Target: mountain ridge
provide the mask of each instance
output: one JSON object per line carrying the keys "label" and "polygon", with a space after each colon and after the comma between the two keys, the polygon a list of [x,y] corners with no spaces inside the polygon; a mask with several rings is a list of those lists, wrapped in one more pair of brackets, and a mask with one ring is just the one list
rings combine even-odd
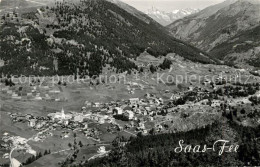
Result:
{"label": "mountain ridge", "polygon": [[[0,44],[1,50],[0,59],[4,60],[6,66],[0,67],[0,72],[7,73],[22,74],[36,74],[41,75],[45,74],[52,75],[56,73],[60,75],[69,75],[77,72],[81,75],[98,75],[103,72],[103,69],[108,68],[117,72],[131,71],[132,68],[137,70],[137,66],[130,60],[135,58],[145,51],[156,57],[160,56],[164,56],[169,53],[174,53],[187,59],[194,61],[205,63],[216,63],[206,53],[196,48],[170,36],[168,31],[162,26],[147,16],[142,16],[150,22],[139,18],[113,3],[104,0],[90,1],[82,1],[76,4],[68,2],[57,2],[55,7],[47,8],[42,8],[34,12],[27,13],[22,15],[23,19],[19,21],[6,16],[7,25],[3,23]],[[55,63],[59,70],[53,68]]]}
{"label": "mountain ridge", "polygon": [[[207,15],[209,10],[213,7],[212,12],[216,6],[209,7],[192,16],[188,16],[182,19],[176,21],[172,24],[168,26],[169,31],[171,32],[173,36],[179,39],[183,40],[192,44],[207,52],[211,53],[211,50],[214,50],[214,56],[218,54],[215,51],[220,49],[214,49],[223,43],[227,42],[234,37],[239,34],[252,29],[256,27],[260,24],[260,2],[259,4],[254,1],[249,0],[247,1],[241,1],[239,0],[234,2],[234,4],[232,0],[224,3],[218,4],[217,7],[222,6],[222,8],[217,11],[211,15]],[[230,4],[228,5],[223,7],[224,4]],[[218,56],[216,57],[222,57]]]}

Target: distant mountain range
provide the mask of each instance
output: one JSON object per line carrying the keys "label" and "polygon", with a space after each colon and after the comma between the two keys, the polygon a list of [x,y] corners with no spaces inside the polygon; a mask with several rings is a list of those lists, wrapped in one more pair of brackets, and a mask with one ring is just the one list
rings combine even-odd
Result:
{"label": "distant mountain range", "polygon": [[[170,31],[173,35],[175,37],[190,43],[210,53],[213,53],[214,58],[219,58],[225,62],[237,64],[237,63],[245,65],[254,57],[256,52],[259,53],[257,48],[253,55],[248,55],[252,52],[247,52],[251,49],[255,50],[255,47],[258,47],[260,39],[255,37],[251,42],[251,36],[259,30],[258,26],[260,25],[260,8],[259,1],[249,0],[227,0],[222,3],[209,7],[193,15],[188,16],[182,19],[176,21],[168,26],[167,26]],[[227,46],[234,48],[241,48],[247,40],[247,39],[243,37],[244,41],[239,40],[241,35],[244,37],[248,37],[249,41],[243,49],[227,49]],[[224,58],[229,55],[234,54],[238,56],[233,55],[232,58]],[[237,55],[236,53],[244,53],[243,59],[241,54]],[[221,50],[221,53],[216,52]]]}
{"label": "distant mountain range", "polygon": [[174,53],[185,58],[196,62],[207,63],[214,63],[215,61],[209,58],[206,53],[186,43],[174,38],[170,34],[165,28],[143,13],[130,6],[119,1],[94,0],[82,1],[76,0],[72,2],[63,1],[50,8],[41,8],[36,11],[22,14],[22,19],[17,18],[13,19],[11,14],[3,19],[9,24],[2,24],[0,36],[0,57],[5,63],[4,67],[0,67],[0,72],[26,75],[30,74],[47,75],[57,74],[62,75],[69,75],[77,72],[82,75],[97,75],[103,72],[104,68],[120,72],[130,71],[137,68],[133,61],[142,53],[147,52],[155,57],[164,56],[169,53]]}
{"label": "distant mountain range", "polygon": [[165,26],[170,24],[177,20],[192,14],[196,13],[200,11],[200,9],[196,9],[186,8],[188,9],[175,10],[171,12],[166,12],[158,9],[154,7],[153,7],[147,11],[146,14],[162,25]]}

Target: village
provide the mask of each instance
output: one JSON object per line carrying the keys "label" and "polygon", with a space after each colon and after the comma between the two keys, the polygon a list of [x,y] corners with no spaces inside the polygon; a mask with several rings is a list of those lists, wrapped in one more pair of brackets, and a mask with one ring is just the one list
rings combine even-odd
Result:
{"label": "village", "polygon": [[[16,103],[23,104],[28,109],[27,105],[32,105],[37,111],[37,106],[41,106],[41,111],[27,112],[13,107],[14,111],[5,112],[6,119],[10,119],[13,125],[22,126],[35,133],[30,137],[23,137],[23,135],[16,135],[3,129],[1,136],[1,145],[2,153],[1,158],[7,160],[11,158],[13,150],[24,150],[28,154],[37,157],[40,150],[34,148],[30,142],[43,143],[52,140],[66,141],[70,146],[75,135],[79,136],[80,141],[85,141],[79,145],[88,148],[93,146],[86,143],[92,143],[96,144],[95,151],[88,159],[94,159],[108,154],[112,140],[119,135],[136,137],[142,135],[147,135],[191,130],[195,127],[203,127],[219,119],[224,115],[241,122],[245,125],[260,124],[259,113],[259,105],[253,105],[255,96],[257,101],[260,97],[258,77],[252,77],[246,72],[241,70],[234,73],[226,69],[217,74],[216,80],[205,79],[196,84],[189,83],[180,88],[182,90],[171,89],[170,86],[156,85],[157,80],[155,76],[151,76],[148,80],[141,78],[132,78],[127,82],[110,84],[106,83],[101,84],[96,82],[85,84],[71,84],[64,81],[53,83],[53,79],[49,78],[45,82],[41,82],[42,78],[36,79],[29,83],[21,84],[13,84],[2,80],[0,97],[7,102],[2,104],[2,109],[9,111],[9,104],[15,106]],[[64,146],[55,146],[56,141],[52,141],[54,144],[52,149],[50,149],[50,154],[59,154],[60,152],[73,151],[72,147],[65,149]],[[251,83],[244,84],[239,82],[235,82],[243,73],[242,79],[250,78]],[[71,99],[78,99],[72,107],[69,107]],[[206,66],[207,70],[212,73],[218,72]],[[17,162],[17,160],[13,158],[13,161]],[[246,108],[247,112],[243,113]],[[225,75],[229,75],[228,79]]]}

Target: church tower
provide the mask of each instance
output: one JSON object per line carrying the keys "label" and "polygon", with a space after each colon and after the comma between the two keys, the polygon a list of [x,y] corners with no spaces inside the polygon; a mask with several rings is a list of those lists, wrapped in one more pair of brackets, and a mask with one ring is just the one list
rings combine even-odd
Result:
{"label": "church tower", "polygon": [[61,114],[61,119],[65,119],[65,115],[64,110],[62,107]]}

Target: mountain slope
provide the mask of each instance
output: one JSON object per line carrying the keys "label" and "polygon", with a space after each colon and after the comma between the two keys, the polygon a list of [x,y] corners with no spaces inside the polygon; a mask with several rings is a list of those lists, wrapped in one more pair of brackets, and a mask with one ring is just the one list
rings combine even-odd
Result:
{"label": "mountain slope", "polygon": [[[260,140],[254,139],[260,136],[258,131],[259,127],[254,128],[248,127],[244,127],[235,123],[229,122],[225,122],[225,118],[220,121],[222,122],[216,122],[211,125],[208,125],[203,128],[200,128],[186,132],[172,133],[156,135],[138,136],[127,141],[125,138],[117,138],[113,143],[113,147],[111,152],[108,157],[99,158],[87,162],[84,166],[88,167],[103,166],[156,166],[235,166],[244,166],[249,164],[253,166],[259,166],[260,163],[259,158],[260,152],[258,151],[260,147]],[[214,143],[219,140],[226,140],[228,141],[225,146],[224,152],[220,151],[224,142]],[[238,151],[231,150],[228,152],[226,148],[232,146],[233,148],[239,145]],[[202,151],[205,147],[209,149],[206,151]],[[211,148],[214,147],[214,152]]]}
{"label": "mountain slope", "polygon": [[252,29],[244,31],[240,33],[239,33],[227,41],[215,47],[210,51],[210,55],[216,58],[224,61],[230,63],[228,64],[233,64],[242,66],[248,64],[255,67],[260,67],[260,25]]}
{"label": "mountain slope", "polygon": [[199,12],[199,9],[192,9],[188,8],[188,9],[175,10],[171,12],[167,12],[159,10],[153,7],[153,8],[147,11],[146,14],[162,25],[165,26],[170,24],[174,22],[174,21],[195,13]]}
{"label": "mountain slope", "polygon": [[[259,46],[259,40],[249,35],[254,35],[259,28],[258,27],[260,24],[260,1],[248,0],[243,1],[239,0],[232,3],[234,1],[226,1],[223,3],[207,8],[198,13],[179,20],[168,26],[169,29],[174,36],[182,40],[189,42],[207,52],[211,53],[214,58],[219,58],[225,63],[232,64],[237,63],[243,67],[247,66],[249,61],[251,61],[251,58],[258,57],[253,54],[253,47]],[[254,38],[250,44],[243,44],[243,48],[244,49],[237,49],[242,47],[240,44],[244,43],[247,41],[251,41],[251,38]],[[237,38],[241,38],[245,41],[239,40],[234,40]],[[239,47],[236,47],[236,45],[240,45]],[[256,47],[256,54],[258,50]]]}
{"label": "mountain slope", "polygon": [[177,21],[170,25],[168,27],[173,34],[181,39],[192,43],[202,49],[207,51],[227,40],[237,34],[238,32],[250,29],[255,26],[259,25],[260,17],[260,6],[252,4],[246,1],[238,1],[233,4],[218,10],[217,12],[212,15],[208,15],[206,18],[204,14],[211,8],[201,11],[198,15],[187,17],[181,20]]}
{"label": "mountain slope", "polygon": [[46,74],[50,75],[54,74],[67,75],[72,74],[77,72],[82,75],[97,75],[101,73],[105,67],[118,72],[128,71],[137,68],[132,60],[145,51],[156,57],[172,52],[191,60],[206,63],[215,63],[207,55],[198,49],[176,39],[170,36],[168,32],[161,26],[150,18],[141,13],[134,13],[128,12],[116,4],[103,0],[86,0],[88,1],[57,2],[55,7],[49,8],[42,8],[37,11],[22,15],[23,20],[11,19],[7,17],[5,19],[7,23],[3,24],[1,29],[0,52],[0,58],[5,62],[4,66],[0,68],[0,73],[27,74],[36,74],[41,75]]}
{"label": "mountain slope", "polygon": [[119,0],[106,0],[115,4],[119,7],[131,14],[138,18],[139,19],[147,23],[149,23],[151,20],[149,18],[148,19],[146,15],[133,7]]}

